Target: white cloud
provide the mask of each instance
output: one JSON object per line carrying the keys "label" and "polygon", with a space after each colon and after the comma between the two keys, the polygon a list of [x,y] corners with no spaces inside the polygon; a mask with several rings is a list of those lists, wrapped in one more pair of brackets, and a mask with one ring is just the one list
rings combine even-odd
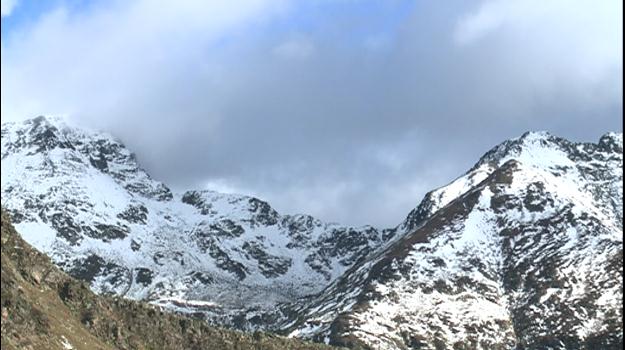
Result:
{"label": "white cloud", "polygon": [[0,9],[1,17],[5,17],[10,16],[13,10],[17,5],[18,4],[18,0],[1,0],[0,3]]}
{"label": "white cloud", "polygon": [[455,27],[455,40],[460,45],[471,45],[476,44],[492,35],[515,35],[509,39],[518,39],[521,44],[530,43],[541,48],[554,45],[558,47],[566,45],[575,51],[570,54],[584,53],[583,59],[603,60],[597,64],[614,65],[622,58],[622,44],[623,14],[621,1],[567,0],[486,0],[474,11],[462,16]]}
{"label": "white cloud", "polygon": [[[288,1],[261,0],[164,2],[155,7],[151,0],[107,2],[84,13],[70,13],[62,7],[45,14],[32,27],[20,28],[17,33],[11,33],[2,45],[2,120],[22,119],[35,113],[62,114],[74,115],[95,110],[99,113],[133,97],[138,97],[144,93],[162,91],[169,79],[187,79],[191,69],[198,75],[197,67],[206,66],[206,55],[223,37],[234,36],[244,28],[255,25],[284,12],[288,7]],[[205,69],[219,69],[214,66]]]}
{"label": "white cloud", "polygon": [[455,26],[454,36],[455,42],[460,50],[473,50],[497,46],[499,51],[496,56],[490,58],[491,64],[503,64],[495,59],[505,59],[511,66],[505,71],[514,72],[516,66],[523,69],[524,76],[520,76],[518,82],[529,82],[541,98],[561,94],[563,89],[570,91],[578,89],[577,93],[590,106],[610,100],[620,100],[622,89],[616,86],[622,73],[623,35],[623,23],[622,0],[595,1],[591,0],[485,0],[474,10],[462,16]]}

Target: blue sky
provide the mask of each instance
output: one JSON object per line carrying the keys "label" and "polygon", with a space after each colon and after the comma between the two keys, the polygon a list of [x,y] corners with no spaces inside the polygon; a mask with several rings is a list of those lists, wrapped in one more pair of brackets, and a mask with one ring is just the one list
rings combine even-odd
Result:
{"label": "blue sky", "polygon": [[84,11],[98,1],[76,0],[47,0],[43,1],[29,0],[14,1],[15,5],[11,9],[10,15],[2,19],[2,25],[1,29],[3,41],[11,31],[17,28],[27,27],[35,23],[43,14],[63,6],[73,12]]}
{"label": "blue sky", "polygon": [[[333,35],[339,35],[336,40],[349,40],[368,35],[373,29],[381,34],[391,36],[406,16],[410,15],[411,11],[416,5],[415,0],[403,0],[381,1],[371,0],[359,1],[357,6],[351,1],[323,1],[300,2],[292,6],[287,15],[273,21],[263,30],[288,31],[296,31],[304,33],[312,33],[320,31],[329,23],[338,24],[347,31],[333,31]],[[96,11],[100,7],[110,6],[111,1],[82,0],[49,0],[45,1],[27,0],[20,0],[14,2],[10,15],[2,19],[2,37],[4,41],[12,31],[31,26],[47,13],[62,8],[75,15],[91,11]],[[366,20],[366,27],[362,24]]]}
{"label": "blue sky", "polygon": [[152,175],[177,189],[206,188],[257,195],[285,213],[306,212],[330,221],[387,226],[400,222],[428,190],[441,186],[463,173],[491,146],[529,130],[545,130],[574,140],[595,141],[606,131],[622,131],[622,2],[617,0],[490,0],[456,1],[290,0],[188,1],[157,2],[150,0],[104,1],[40,1],[16,0],[10,12],[7,0],[2,1],[1,121],[17,121],[42,114],[63,116],[78,125],[106,130],[125,141]]}

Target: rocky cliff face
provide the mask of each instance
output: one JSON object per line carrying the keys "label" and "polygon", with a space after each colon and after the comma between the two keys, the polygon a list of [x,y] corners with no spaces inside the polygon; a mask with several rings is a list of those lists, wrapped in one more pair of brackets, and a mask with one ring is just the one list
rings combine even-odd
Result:
{"label": "rocky cliff face", "polygon": [[89,282],[94,290],[139,299],[242,329],[269,329],[293,336],[329,343],[377,349],[569,349],[620,348],[622,341],[622,295],[623,155],[622,134],[607,133],[596,143],[575,143],[544,133],[527,133],[516,139],[506,141],[486,153],[468,172],[445,187],[431,191],[398,227],[383,230],[370,227],[351,228],[322,222],[306,215],[281,215],[258,198],[205,191],[171,192],[165,185],[150,178],[124,146],[109,135],[72,128],[57,120],[39,118],[22,123],[2,126],[2,200],[25,239],[73,275]]}

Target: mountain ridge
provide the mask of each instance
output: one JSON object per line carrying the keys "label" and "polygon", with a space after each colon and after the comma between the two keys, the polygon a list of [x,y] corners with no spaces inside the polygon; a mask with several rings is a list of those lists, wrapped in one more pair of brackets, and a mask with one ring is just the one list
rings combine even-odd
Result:
{"label": "mountain ridge", "polygon": [[[56,119],[51,121],[42,117],[19,124],[4,125],[2,129],[2,165],[14,171],[2,173],[2,190],[3,202],[26,239],[37,248],[51,255],[54,261],[74,276],[89,281],[97,292],[120,294],[136,299],[146,299],[169,306],[172,299],[211,300],[226,310],[254,307],[271,308],[275,303],[318,292],[325,284],[339,276],[345,269],[389,238],[388,232],[365,226],[357,228],[325,223],[307,215],[281,215],[265,202],[253,197],[207,191],[172,192],[166,185],[152,179],[139,165],[134,155],[119,141],[107,134],[73,128]],[[225,283],[237,293],[223,293]]]}
{"label": "mountain ridge", "polygon": [[[308,215],[281,215],[259,198],[206,191],[171,192],[164,184],[152,180],[140,167],[131,152],[107,135],[45,127],[45,119],[2,128],[2,162],[18,170],[2,179],[2,197],[25,231],[25,237],[47,250],[66,271],[91,282],[96,291],[116,293],[203,317],[211,322],[247,330],[265,329],[296,337],[340,345],[379,349],[498,348],[590,348],[598,344],[608,349],[622,343],[622,324],[614,320],[622,313],[622,250],[616,247],[622,243],[622,133],[605,133],[597,143],[571,142],[544,132],[529,132],[491,148],[470,170],[450,183],[432,191],[395,228],[379,229],[369,226],[354,228],[324,223]],[[79,201],[57,185],[59,181],[78,190]],[[95,189],[108,186],[119,189],[99,198]],[[36,230],[56,239],[52,243],[30,234]],[[82,212],[92,213],[91,221],[75,224]],[[31,189],[19,184],[25,178],[36,179]],[[114,259],[107,255],[113,250],[124,251]],[[585,274],[583,278],[573,275],[571,266]],[[69,219],[61,214],[68,211],[77,214]],[[571,314],[563,314],[558,308],[571,308]],[[84,178],[99,178],[95,186]],[[556,328],[565,323],[571,332]],[[103,213],[107,220],[93,220]],[[109,225],[117,219],[123,224]]]}

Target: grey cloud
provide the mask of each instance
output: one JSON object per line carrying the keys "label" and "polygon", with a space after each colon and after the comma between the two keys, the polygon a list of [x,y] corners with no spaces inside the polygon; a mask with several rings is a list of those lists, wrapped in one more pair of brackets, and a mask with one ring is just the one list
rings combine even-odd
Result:
{"label": "grey cloud", "polygon": [[[622,131],[622,45],[622,15],[613,15],[617,0],[599,9],[584,0],[542,8],[542,2],[417,2],[409,16],[397,16],[398,28],[389,34],[355,14],[329,15],[330,3],[324,3],[314,18],[324,24],[307,29],[272,26],[298,10],[295,4],[271,5],[257,1],[247,15],[228,8],[230,21],[205,27],[199,14],[190,29],[179,28],[187,13],[172,18],[175,33],[158,39],[148,32],[125,36],[145,14],[119,10],[126,19],[114,34],[102,33],[89,17],[78,23],[54,16],[26,35],[26,40],[2,45],[2,117],[63,112],[89,125],[110,130],[133,148],[150,172],[179,189],[208,186],[259,195],[284,212],[307,212],[328,220],[356,224],[394,225],[400,221],[428,190],[447,183],[470,167],[482,153],[498,142],[531,129],[544,129],[578,140],[595,140],[606,130]],[[65,58],[79,53],[81,44],[100,39],[103,46],[85,57]],[[84,26],[89,33],[52,46],[53,40]],[[170,32],[149,21],[155,33]],[[572,6],[578,11],[560,11],[559,6]],[[109,17],[93,14],[104,25]],[[36,76],[26,73],[35,66]]]}

